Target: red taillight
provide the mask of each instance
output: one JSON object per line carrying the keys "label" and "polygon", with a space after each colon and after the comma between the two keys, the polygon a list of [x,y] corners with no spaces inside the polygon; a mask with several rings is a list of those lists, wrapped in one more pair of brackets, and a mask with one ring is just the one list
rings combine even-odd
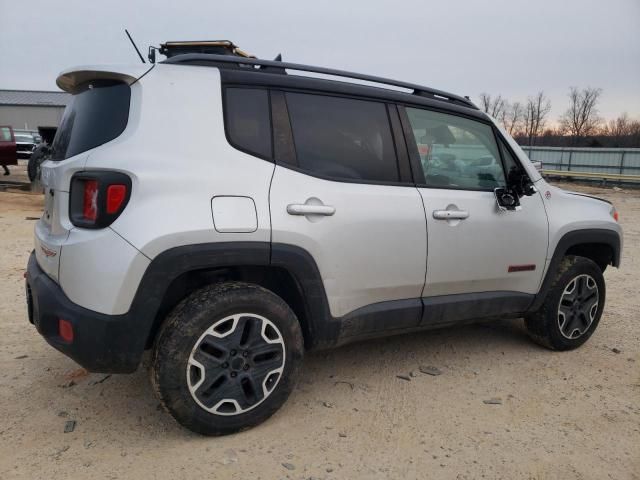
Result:
{"label": "red taillight", "polygon": [[126,198],[127,190],[125,185],[119,184],[109,185],[107,188],[106,211],[109,214],[113,214],[117,213],[122,205]]}
{"label": "red taillight", "polygon": [[131,194],[131,180],[125,173],[106,171],[89,171],[75,174],[71,182],[69,206],[69,217],[74,226],[93,229],[105,228],[116,220],[126,207]]}
{"label": "red taillight", "polygon": [[94,221],[96,220],[98,211],[97,203],[98,199],[98,184],[97,180],[85,180],[84,183],[83,206],[83,216],[85,220]]}
{"label": "red taillight", "polygon": [[63,319],[59,319],[59,326],[58,324],[59,335],[63,340],[67,342],[72,343],[74,338],[73,325],[68,321]]}

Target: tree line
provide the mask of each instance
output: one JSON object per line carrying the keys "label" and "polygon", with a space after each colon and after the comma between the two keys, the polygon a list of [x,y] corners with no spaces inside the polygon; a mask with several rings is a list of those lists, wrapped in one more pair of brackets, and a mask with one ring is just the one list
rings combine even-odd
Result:
{"label": "tree line", "polygon": [[640,147],[640,120],[630,118],[626,112],[606,122],[599,114],[598,105],[603,89],[590,87],[584,88],[570,87],[568,95],[568,106],[555,125],[550,125],[551,102],[542,91],[527,98],[525,102],[515,101],[511,102],[501,95],[493,96],[486,93],[480,94],[480,108],[501,123],[509,133],[519,144],[528,146],[619,147]]}

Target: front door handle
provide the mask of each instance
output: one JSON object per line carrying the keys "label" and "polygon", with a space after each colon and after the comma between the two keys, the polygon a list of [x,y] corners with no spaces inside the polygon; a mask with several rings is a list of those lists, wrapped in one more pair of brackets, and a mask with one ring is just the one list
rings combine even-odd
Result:
{"label": "front door handle", "polygon": [[335,209],[333,206],[325,205],[301,204],[289,204],[286,208],[288,214],[293,215],[316,215],[331,216],[335,214]]}
{"label": "front door handle", "polygon": [[433,218],[435,219],[452,220],[456,219],[461,220],[465,219],[469,217],[469,212],[462,210],[433,210]]}

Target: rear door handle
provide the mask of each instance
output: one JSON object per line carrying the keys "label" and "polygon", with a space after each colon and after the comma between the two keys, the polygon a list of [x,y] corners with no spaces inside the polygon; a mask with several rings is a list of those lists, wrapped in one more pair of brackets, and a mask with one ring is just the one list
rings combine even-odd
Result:
{"label": "rear door handle", "polygon": [[462,210],[433,210],[433,219],[442,219],[446,220],[455,219],[463,220],[469,217],[469,212]]}
{"label": "rear door handle", "polygon": [[331,216],[335,214],[335,209],[333,206],[325,205],[299,204],[289,204],[286,208],[287,212],[291,215],[316,215]]}

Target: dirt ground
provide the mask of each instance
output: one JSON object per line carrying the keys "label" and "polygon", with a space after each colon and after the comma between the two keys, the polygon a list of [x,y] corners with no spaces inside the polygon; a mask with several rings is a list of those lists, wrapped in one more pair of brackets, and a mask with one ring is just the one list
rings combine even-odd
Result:
{"label": "dirt ground", "polygon": [[[222,438],[204,438],[182,429],[157,406],[145,367],[131,375],[82,375],[75,363],[47,345],[27,320],[23,288],[23,273],[32,244],[33,219],[41,214],[41,196],[24,193],[0,193],[0,297],[3,303],[0,319],[0,479],[83,478],[238,478],[342,479],[431,478],[474,479],[640,479],[640,191],[604,189],[571,185],[571,189],[593,192],[616,203],[626,235],[622,269],[607,269],[607,307],[598,330],[587,344],[574,352],[552,353],[533,344],[525,336],[521,321],[491,323],[389,338],[306,356],[301,383],[278,414],[254,430]],[[419,373],[419,366],[437,366],[442,375],[432,376]],[[76,421],[73,432],[63,433],[68,421]]]}

